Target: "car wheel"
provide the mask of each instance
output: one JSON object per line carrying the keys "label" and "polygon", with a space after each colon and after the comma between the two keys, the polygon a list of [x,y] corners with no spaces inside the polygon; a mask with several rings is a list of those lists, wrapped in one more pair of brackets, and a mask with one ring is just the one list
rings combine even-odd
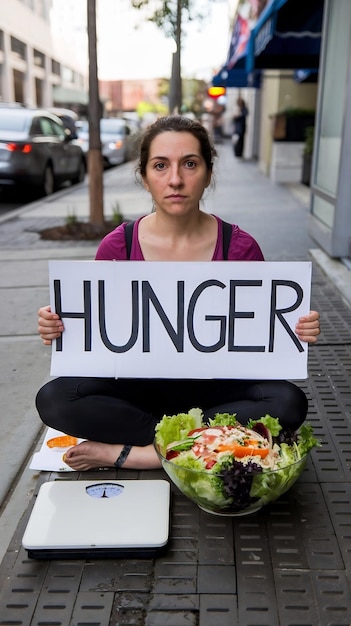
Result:
{"label": "car wheel", "polygon": [[48,196],[52,194],[54,192],[55,186],[55,182],[53,170],[51,166],[52,165],[47,164],[44,171],[42,183],[41,187],[41,191],[44,196]]}
{"label": "car wheel", "polygon": [[75,176],[72,180],[72,184],[77,184],[83,182],[85,178],[86,172],[86,168],[84,160],[81,160],[79,164],[79,168],[76,175]]}

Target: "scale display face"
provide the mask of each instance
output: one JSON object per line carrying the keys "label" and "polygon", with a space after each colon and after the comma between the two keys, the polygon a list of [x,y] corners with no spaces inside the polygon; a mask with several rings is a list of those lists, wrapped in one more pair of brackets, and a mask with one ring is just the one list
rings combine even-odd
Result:
{"label": "scale display face", "polygon": [[86,551],[95,556],[99,550],[109,550],[111,554],[118,555],[123,549],[146,554],[144,550],[156,550],[167,544],[169,535],[170,485],[166,480],[140,480],[83,481],[60,480],[44,483],[40,488],[22,540],[23,547],[27,549],[29,556],[44,554],[56,554],[58,558],[64,553],[68,556],[72,554],[85,556]]}
{"label": "scale display face", "polygon": [[112,498],[117,496],[121,494],[124,490],[124,486],[120,484],[109,482],[105,482],[103,483],[98,483],[86,486],[85,490],[88,495],[94,498]]}

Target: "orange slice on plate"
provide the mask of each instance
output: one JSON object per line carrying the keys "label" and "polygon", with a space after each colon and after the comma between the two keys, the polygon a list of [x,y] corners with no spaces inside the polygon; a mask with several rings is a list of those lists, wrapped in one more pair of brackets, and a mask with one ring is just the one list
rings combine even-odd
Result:
{"label": "orange slice on plate", "polygon": [[56,448],[54,447],[62,448],[69,447],[77,445],[78,441],[78,438],[73,436],[67,435],[62,435],[48,440],[46,443],[49,448]]}

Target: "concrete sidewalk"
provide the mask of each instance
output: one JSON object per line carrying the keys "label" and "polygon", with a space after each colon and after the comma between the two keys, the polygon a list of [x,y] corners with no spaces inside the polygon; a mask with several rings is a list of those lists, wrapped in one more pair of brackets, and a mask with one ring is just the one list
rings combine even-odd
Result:
{"label": "concrete sidewalk", "polygon": [[[2,436],[0,440],[0,470],[2,478],[0,486],[1,517],[0,522],[0,561],[4,554],[18,522],[30,500],[36,485],[37,475],[26,468],[42,433],[42,427],[34,406],[35,393],[48,376],[50,363],[50,350],[42,346],[37,334],[37,309],[48,302],[48,259],[93,259],[98,244],[92,242],[53,242],[40,240],[38,231],[46,227],[63,223],[69,214],[81,219],[88,219],[89,192],[87,182],[75,187],[66,188],[49,197],[16,210],[0,219],[0,285],[2,293],[0,385],[2,410],[0,421]],[[311,256],[331,282],[339,291],[345,301],[351,303],[351,273],[342,263],[329,259],[308,236],[309,202],[309,190],[301,186],[284,187],[273,183],[259,172],[255,163],[234,160],[230,143],[218,146],[219,160],[215,174],[215,187],[206,194],[205,208],[227,220],[237,223],[256,237],[260,244],[267,260],[306,260]],[[151,210],[149,196],[134,183],[133,164],[129,163],[104,173],[104,200],[106,217],[112,214],[117,204],[125,218],[134,218]]]}

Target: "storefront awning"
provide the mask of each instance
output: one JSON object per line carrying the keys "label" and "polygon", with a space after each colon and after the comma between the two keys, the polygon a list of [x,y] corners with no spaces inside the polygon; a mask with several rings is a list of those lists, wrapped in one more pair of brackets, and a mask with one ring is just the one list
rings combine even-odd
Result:
{"label": "storefront awning", "polygon": [[247,47],[250,34],[249,21],[238,14],[234,23],[230,43],[226,62],[220,71],[213,77],[212,82],[213,86],[223,86],[227,88],[233,87],[238,88],[244,88],[250,86],[258,88],[260,85],[260,72],[252,74],[249,79],[246,69],[246,61]]}
{"label": "storefront awning", "polygon": [[238,15],[234,23],[227,59],[221,70],[212,79],[213,86],[236,87],[240,88],[250,86],[259,88],[261,80],[261,69],[290,69],[296,71],[295,78],[298,82],[309,80],[313,81],[317,80],[321,45],[324,0],[267,0],[266,4],[253,27],[249,28],[249,22]]}
{"label": "storefront awning", "polygon": [[300,68],[315,69],[319,68],[319,61],[322,31],[324,0],[269,0],[251,31],[246,52],[246,70],[249,75],[254,69],[295,69]]}
{"label": "storefront awning", "polygon": [[53,99],[56,104],[64,104],[68,105],[79,104],[85,105],[88,104],[88,95],[86,92],[71,88],[64,87],[55,85],[53,88]]}
{"label": "storefront awning", "polygon": [[229,70],[227,66],[224,66],[212,79],[212,86],[222,86],[228,88],[241,88],[250,87],[259,88],[261,80],[261,72],[254,72],[249,78],[245,69],[239,69],[235,67]]}

